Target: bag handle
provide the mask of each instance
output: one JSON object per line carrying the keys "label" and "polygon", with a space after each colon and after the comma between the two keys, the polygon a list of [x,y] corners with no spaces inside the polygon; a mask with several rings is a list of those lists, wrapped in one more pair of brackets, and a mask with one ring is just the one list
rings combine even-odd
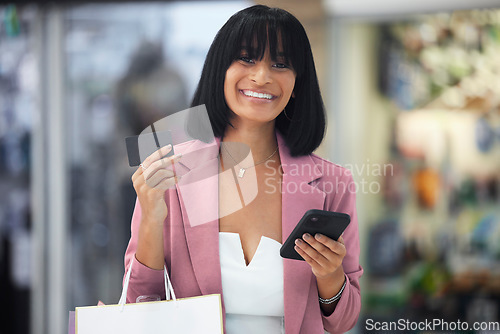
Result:
{"label": "bag handle", "polygon": [[[126,298],[132,269],[133,263],[135,259],[135,254],[130,263],[123,286],[122,292],[118,303],[121,307],[121,311],[123,308],[126,303]],[[176,302],[177,300],[169,277],[168,272],[164,264],[164,282],[165,286],[166,300],[170,300],[172,298]]]}

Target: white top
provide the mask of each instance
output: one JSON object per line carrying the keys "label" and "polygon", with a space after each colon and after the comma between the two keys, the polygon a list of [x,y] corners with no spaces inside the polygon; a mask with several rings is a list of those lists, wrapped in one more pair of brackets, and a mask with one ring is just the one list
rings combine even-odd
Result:
{"label": "white top", "polygon": [[279,253],[281,244],[273,239],[263,236],[251,261],[247,267],[240,239],[239,233],[219,232],[219,247],[223,295],[226,314],[226,334],[236,333],[241,334],[277,334],[284,333],[284,305],[283,282],[283,260]]}

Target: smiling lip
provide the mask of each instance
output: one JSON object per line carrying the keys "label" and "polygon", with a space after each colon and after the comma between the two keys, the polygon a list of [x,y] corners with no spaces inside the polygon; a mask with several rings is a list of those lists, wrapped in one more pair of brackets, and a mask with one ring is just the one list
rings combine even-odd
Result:
{"label": "smiling lip", "polygon": [[276,99],[278,97],[269,93],[255,90],[248,90],[244,89],[246,90],[239,90],[242,95],[256,102],[259,101],[266,102],[270,102]]}

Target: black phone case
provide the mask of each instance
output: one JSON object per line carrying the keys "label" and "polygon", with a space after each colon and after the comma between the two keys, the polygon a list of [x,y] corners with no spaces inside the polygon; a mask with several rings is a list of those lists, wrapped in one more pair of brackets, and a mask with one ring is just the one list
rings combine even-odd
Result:
{"label": "black phone case", "polygon": [[305,260],[294,250],[295,240],[302,237],[304,233],[308,233],[313,236],[317,233],[320,233],[327,236],[332,239],[337,240],[342,234],[350,222],[350,215],[343,213],[326,211],[322,210],[313,209],[307,211],[296,226],[280,249],[280,255],[284,258],[299,260]]}

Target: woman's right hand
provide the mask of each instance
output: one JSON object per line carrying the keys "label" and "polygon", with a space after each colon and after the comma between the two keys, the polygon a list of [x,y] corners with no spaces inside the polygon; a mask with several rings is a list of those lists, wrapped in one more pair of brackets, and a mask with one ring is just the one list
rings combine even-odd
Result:
{"label": "woman's right hand", "polygon": [[142,220],[163,224],[168,214],[168,209],[164,199],[165,191],[179,181],[175,174],[174,165],[181,158],[180,154],[169,157],[162,158],[172,150],[172,145],[166,145],[153,153],[145,159],[141,165],[132,176],[133,186],[136,192],[142,210]]}

